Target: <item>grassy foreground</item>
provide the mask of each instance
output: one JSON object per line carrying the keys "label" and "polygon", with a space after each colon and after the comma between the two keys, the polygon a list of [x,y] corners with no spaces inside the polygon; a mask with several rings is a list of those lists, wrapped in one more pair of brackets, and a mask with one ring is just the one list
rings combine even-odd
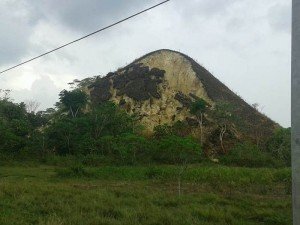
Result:
{"label": "grassy foreground", "polygon": [[47,166],[21,167],[0,167],[0,224],[7,225],[65,225],[138,224],[156,225],[225,224],[234,224],[238,225],[249,224],[276,224],[281,225],[292,224],[291,197],[290,191],[291,187],[290,169],[267,169],[232,168],[234,167],[198,165],[200,166],[190,166],[182,176],[181,193],[179,197],[177,182],[179,168],[174,166],[140,167],[67,168]]}

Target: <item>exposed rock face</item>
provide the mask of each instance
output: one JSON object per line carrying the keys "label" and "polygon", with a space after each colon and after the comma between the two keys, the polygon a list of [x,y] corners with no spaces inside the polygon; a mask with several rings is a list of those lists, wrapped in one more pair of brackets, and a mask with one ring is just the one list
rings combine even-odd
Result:
{"label": "exposed rock face", "polygon": [[[147,130],[151,132],[155,126],[163,124],[171,124],[177,121],[185,121],[192,127],[197,127],[197,122],[194,116],[190,114],[189,107],[192,102],[200,98],[204,99],[206,102],[213,106],[215,102],[221,100],[229,102],[236,106],[235,113],[241,117],[253,130],[259,125],[265,136],[271,134],[277,125],[267,117],[258,112],[230,90],[203,67],[187,56],[181,53],[169,50],[159,50],[146,55],[114,73],[110,73],[106,76],[98,79],[89,88],[92,101],[96,104],[109,100],[114,102],[127,110],[127,112],[137,114]],[[209,121],[206,119],[207,131],[211,131],[213,129],[208,127]]]}
{"label": "exposed rock face", "polygon": [[[149,99],[153,97],[159,99],[161,94],[158,91],[158,86],[162,81],[165,71],[155,68],[149,69],[149,67],[139,64],[135,64],[130,67],[126,69],[120,73],[110,73],[105,77],[97,80],[93,86],[94,87],[91,92],[92,100],[97,103],[99,103],[110,100],[113,96],[113,92],[112,87],[116,92],[116,96],[123,96],[125,95],[134,100],[139,101],[144,101]],[[123,99],[122,99],[124,103],[127,102]]]}

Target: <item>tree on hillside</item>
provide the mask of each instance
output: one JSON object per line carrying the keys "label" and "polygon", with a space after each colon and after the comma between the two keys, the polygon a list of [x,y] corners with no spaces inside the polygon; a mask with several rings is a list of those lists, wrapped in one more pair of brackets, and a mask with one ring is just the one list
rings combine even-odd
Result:
{"label": "tree on hillside", "polygon": [[5,100],[0,100],[0,113],[1,117],[6,119],[6,120],[10,121],[13,119],[25,119],[26,117],[26,108],[24,103],[22,102],[18,104]]}
{"label": "tree on hillside", "polygon": [[[261,124],[260,117],[257,116],[255,120],[252,124],[254,127],[255,138],[256,146],[259,147],[260,147],[261,141],[262,137],[263,139],[263,134],[261,128],[260,130]],[[263,110],[264,106],[262,106],[258,103],[254,103],[253,105],[252,103],[252,106],[258,113],[263,114]]]}
{"label": "tree on hillside", "polygon": [[203,143],[203,116],[207,108],[208,104],[205,100],[201,98],[201,99],[198,100],[192,103],[190,108],[190,112],[194,115],[195,115],[198,123],[200,127],[200,136],[201,146]]}
{"label": "tree on hillside", "polygon": [[267,151],[271,153],[274,157],[282,161],[287,165],[285,166],[291,166],[291,128],[279,128],[274,134],[267,142]]}
{"label": "tree on hillside", "polygon": [[110,136],[114,137],[125,133],[132,134],[134,129],[133,118],[124,111],[119,108],[113,103],[109,102],[92,107],[90,111],[86,112],[80,116],[73,118],[63,117],[58,117],[49,123],[45,130],[46,139],[49,140],[48,146],[55,150],[60,154],[82,154],[97,153],[103,150],[97,146],[98,141],[104,136]]}
{"label": "tree on hillside", "polygon": [[32,136],[35,130],[45,123],[44,119],[34,114],[27,113],[25,103],[13,103],[7,97],[0,99],[0,152],[5,152],[9,154],[13,154],[19,152],[26,147]]}
{"label": "tree on hillside", "polygon": [[218,102],[217,102],[213,110],[212,111],[212,115],[214,119],[217,123],[219,127],[219,138],[220,144],[222,151],[223,154],[226,154],[227,152],[226,148],[224,146],[224,136],[227,131],[232,127],[234,119],[233,110],[233,105],[227,102],[220,101]]}
{"label": "tree on hillside", "polygon": [[68,118],[65,118],[60,120],[56,121],[46,128],[45,133],[46,136],[49,141],[49,146],[60,154],[62,155],[69,154],[74,154],[74,142],[77,140],[75,136],[76,134],[76,126],[73,120],[72,120]]}
{"label": "tree on hillside", "polygon": [[70,115],[74,118],[77,117],[78,113],[85,107],[88,101],[88,97],[86,93],[78,89],[74,89],[76,90],[69,91],[65,90],[61,91],[59,95],[60,97],[60,101],[63,105],[66,110],[69,111]]}
{"label": "tree on hillside", "polygon": [[154,127],[153,131],[153,135],[156,139],[160,139],[168,136],[173,135],[181,137],[185,137],[189,135],[190,135],[191,131],[190,126],[184,121],[176,121],[175,123],[171,125],[165,124],[159,125]]}
{"label": "tree on hillside", "polygon": [[123,133],[133,133],[134,127],[134,120],[133,116],[128,115],[127,113],[119,108],[112,102],[106,102],[92,108],[91,112],[87,114],[91,125],[92,132],[92,136],[96,139],[104,135],[117,135]]}

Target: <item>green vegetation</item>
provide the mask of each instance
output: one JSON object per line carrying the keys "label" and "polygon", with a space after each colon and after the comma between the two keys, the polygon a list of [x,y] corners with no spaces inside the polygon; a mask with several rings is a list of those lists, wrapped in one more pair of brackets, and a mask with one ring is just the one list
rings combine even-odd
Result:
{"label": "green vegetation", "polygon": [[218,137],[219,135],[220,144],[222,152],[220,153],[225,154],[229,153],[228,152],[228,150],[224,145],[224,139],[226,132],[230,129],[233,124],[232,122],[236,119],[234,114],[233,111],[234,106],[231,104],[227,102],[223,102],[221,101],[216,103],[215,108],[212,112],[212,116],[219,126]]}
{"label": "green vegetation", "polygon": [[[184,122],[176,122],[172,125],[162,125],[155,127],[153,136],[144,136],[135,116],[129,115],[119,107],[110,102],[104,102],[98,105],[91,105],[85,93],[76,89],[61,92],[56,108],[38,112],[28,109],[24,103],[17,104],[12,102],[6,94],[0,101],[0,224],[10,225],[27,224],[53,225],[78,224],[185,224],[291,224],[291,170],[285,166],[290,166],[290,129],[280,129],[267,141],[263,149],[250,142],[241,142],[230,148],[224,147],[224,139],[232,130],[232,121],[234,117],[229,104],[219,102],[212,113],[219,125],[216,144],[221,146],[222,154],[218,155],[219,163],[212,163],[203,152],[202,137],[198,140],[190,136],[190,127]],[[199,100],[191,104],[191,111],[196,117],[201,128],[207,108],[204,101]]]}
{"label": "green vegetation", "polygon": [[207,165],[198,165],[190,166],[182,177],[182,193],[178,197],[176,166],[136,167],[109,167],[87,168],[79,165],[67,167],[68,168],[43,166],[35,167],[0,167],[0,224],[11,225],[25,225],[29,224],[54,225],[117,224],[204,224],[230,224],[234,225],[249,224],[287,225],[292,223],[291,207],[290,180],[285,179],[291,175],[290,169],[261,169],[235,168]]}
{"label": "green vegetation", "polygon": [[291,129],[289,128],[286,129],[282,128],[276,131],[274,135],[267,143],[267,151],[271,154],[276,158],[284,162],[286,166],[291,166]]}
{"label": "green vegetation", "polygon": [[140,134],[140,127],[137,123],[135,117],[129,115],[114,104],[110,102],[103,103],[95,106],[89,105],[89,110],[85,110],[88,99],[85,93],[77,89],[70,91],[63,90],[60,94],[60,101],[56,105],[58,110],[46,110],[45,112],[31,113],[26,112],[25,104],[15,104],[7,99],[1,100],[0,113],[3,124],[0,139],[0,150],[0,156],[3,162],[16,161],[47,161],[47,159],[57,155],[61,156],[72,155],[76,158],[89,158],[92,165],[96,165],[95,158],[101,163],[120,165],[130,165],[156,163],[165,163],[174,164],[183,163],[200,162],[202,152],[201,147],[197,141],[190,137],[183,136],[178,136],[174,133],[161,134],[159,138],[155,136],[151,138],[146,138]]}
{"label": "green vegetation", "polygon": [[[178,121],[172,125],[160,125],[154,129],[154,136],[146,137],[141,134],[141,128],[136,117],[128,114],[111,102],[107,102],[96,105],[91,105],[87,96],[84,92],[78,89],[70,91],[63,90],[60,94],[60,100],[56,105],[56,109],[49,109],[35,113],[32,109],[27,112],[25,103],[16,104],[10,101],[7,92],[0,102],[0,161],[7,163],[11,161],[31,161],[40,162],[57,155],[61,156],[72,155],[76,158],[87,158],[86,162],[90,162],[92,166],[102,164],[127,165],[142,165],[167,163],[176,165],[180,164],[199,163],[206,160],[202,148],[202,127],[200,142],[190,136],[189,128],[187,124]],[[236,118],[232,113],[232,106],[225,102],[218,102],[213,110],[209,109],[211,116],[219,123],[219,128],[216,132],[216,145],[220,144],[221,148],[220,163],[227,165],[253,167],[271,167],[290,166],[290,129],[279,129],[271,139],[267,141],[263,150],[251,143],[241,143],[230,149],[225,148],[223,143],[225,134],[233,135],[234,129],[231,122]],[[200,99],[191,103],[190,110],[196,117],[201,127],[204,119],[204,114],[208,109],[208,105],[204,100]]]}
{"label": "green vegetation", "polygon": [[199,124],[201,132],[200,135],[200,139],[202,146],[203,144],[203,120],[204,114],[207,108],[208,104],[204,99],[198,99],[197,101],[193,102],[192,103],[190,108],[190,112],[194,115],[196,116],[198,124]]}
{"label": "green vegetation", "polygon": [[220,158],[221,162],[222,163],[226,165],[240,166],[251,167],[283,167],[285,166],[283,161],[281,160],[276,159],[278,158],[272,156],[269,152],[265,152],[258,148],[257,146],[250,143],[240,143],[233,147],[228,154],[225,155]]}

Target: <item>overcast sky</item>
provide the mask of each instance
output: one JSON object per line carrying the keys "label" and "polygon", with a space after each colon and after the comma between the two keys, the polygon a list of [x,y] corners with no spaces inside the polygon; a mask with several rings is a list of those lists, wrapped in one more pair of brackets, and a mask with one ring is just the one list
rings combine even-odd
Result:
{"label": "overcast sky", "polygon": [[[82,79],[96,75],[104,75],[126,65],[135,59],[151,51],[164,48],[180,51],[192,57],[211,72],[232,90],[246,100],[249,104],[258,103],[263,107],[262,111],[271,118],[285,127],[290,126],[291,70],[290,66],[291,48],[291,0],[171,0],[171,2],[133,19],[40,59],[0,75],[0,89],[13,89],[12,97],[16,101],[36,100],[41,103],[40,109],[51,107],[58,99],[58,92],[67,87],[67,83],[75,79]],[[0,0],[0,70],[42,53],[100,28],[159,2],[154,0],[30,0]]]}

